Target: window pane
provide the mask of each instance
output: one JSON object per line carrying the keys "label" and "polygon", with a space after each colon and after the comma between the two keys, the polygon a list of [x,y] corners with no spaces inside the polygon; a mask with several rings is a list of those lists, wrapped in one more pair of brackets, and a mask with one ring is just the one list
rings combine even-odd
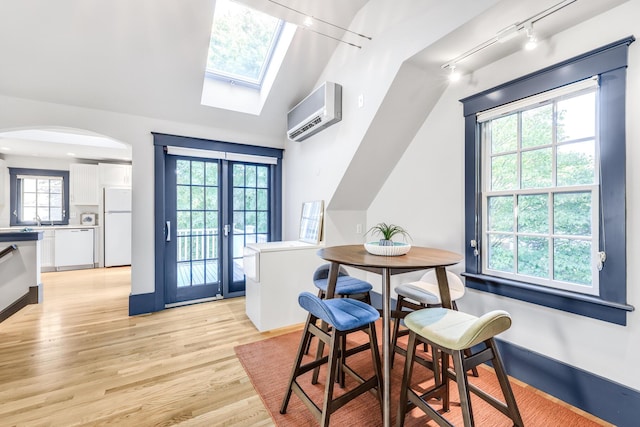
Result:
{"label": "window pane", "polygon": [[496,154],[509,151],[513,151],[517,149],[517,137],[518,133],[517,129],[518,125],[517,114],[511,114],[511,115],[496,119],[491,121],[491,153]]}
{"label": "window pane", "polygon": [[60,193],[56,194],[51,194],[49,199],[51,208],[52,207],[59,207],[61,208],[63,204],[62,201],[62,194]]}
{"label": "window pane", "polygon": [[242,80],[259,84],[270,57],[272,49],[278,39],[281,21],[264,13],[248,8],[238,3],[222,0],[217,0],[209,49],[207,68],[210,72],[237,77]]}
{"label": "window pane", "polygon": [[489,243],[488,266],[490,269],[507,272],[514,272],[514,257],[513,246],[514,244],[512,235],[489,235]]}
{"label": "window pane", "polygon": [[591,138],[595,136],[595,91],[557,102],[557,137],[558,141],[562,141],[573,140],[583,138]]}
{"label": "window pane", "polygon": [[517,158],[516,154],[508,154],[510,155],[505,155],[493,157],[491,163],[491,189],[495,191],[498,190],[517,189]]}
{"label": "window pane", "polygon": [[255,233],[256,231],[257,226],[256,221],[256,213],[254,212],[246,212],[245,227],[245,232],[251,234]]}
{"label": "window pane", "polygon": [[245,205],[244,209],[249,210],[255,210],[256,208],[256,190],[251,188],[247,188],[245,191]]}
{"label": "window pane", "polygon": [[177,184],[181,184],[186,185],[190,184],[191,180],[190,179],[190,161],[182,160],[176,160],[176,176]]}
{"label": "window pane", "polygon": [[268,190],[266,189],[260,189],[258,190],[257,191],[257,209],[260,210],[264,210],[264,211],[268,210]]}
{"label": "window pane", "polygon": [[205,205],[204,187],[192,186],[191,189],[192,198],[191,202],[191,210],[200,210],[204,209]]}
{"label": "window pane", "polygon": [[521,179],[522,181],[521,188],[541,188],[550,187],[552,184],[552,148],[545,148],[536,150],[523,152],[522,154]]}
{"label": "window pane", "polygon": [[233,191],[233,209],[236,210],[244,210],[244,189],[242,188],[234,188]]}
{"label": "window pane", "polygon": [[191,213],[188,211],[178,211],[177,214],[177,235],[185,234],[190,232],[191,224]]}
{"label": "window pane", "polygon": [[266,212],[258,212],[257,215],[257,232],[260,233],[267,233],[268,231],[268,213]]}
{"label": "window pane", "polygon": [[256,184],[257,175],[256,170],[256,166],[246,166],[246,186],[256,187]]}
{"label": "window pane", "polygon": [[235,186],[240,187],[245,185],[244,170],[244,165],[240,164],[234,164],[233,167],[233,186]]}
{"label": "window pane", "polygon": [[522,131],[521,144],[522,148],[536,147],[543,145],[550,145],[553,141],[553,105],[550,104],[522,112]]}
{"label": "window pane", "polygon": [[242,232],[245,228],[245,226],[244,211],[236,211],[238,212],[234,212],[233,218],[234,228],[234,233],[238,232]]}
{"label": "window pane", "polygon": [[36,179],[29,178],[25,178],[22,180],[23,186],[23,190],[24,192],[28,192],[35,193],[36,191]]}
{"label": "window pane", "polygon": [[257,170],[257,187],[260,188],[268,188],[268,169],[269,168],[260,166]]}
{"label": "window pane", "polygon": [[488,231],[513,231],[514,225],[514,215],[513,196],[501,196],[499,197],[489,197],[488,202],[489,215],[488,218]]}
{"label": "window pane", "polygon": [[47,219],[54,221],[62,221],[62,209],[60,208],[51,208],[49,212],[49,218]]}
{"label": "window pane", "polygon": [[216,187],[206,187],[206,209],[209,210],[217,210],[218,208],[218,188]]}
{"label": "window pane", "polygon": [[36,195],[35,193],[24,193],[22,198],[23,202],[23,206],[28,207],[35,207],[37,202]]}
{"label": "window pane", "polygon": [[193,161],[191,167],[191,185],[204,185],[204,162],[197,162]]}
{"label": "window pane", "polygon": [[43,194],[38,194],[37,199],[37,206],[40,207],[44,207],[48,208],[49,206],[49,194],[47,193],[41,193]]}
{"label": "window pane", "polygon": [[589,285],[592,283],[591,268],[591,243],[587,241],[564,239],[554,239],[554,279],[567,282]]}
{"label": "window pane", "polygon": [[518,231],[524,233],[549,233],[549,226],[548,221],[549,217],[548,204],[548,197],[545,193],[540,195],[522,195],[518,196]]}
{"label": "window pane", "polygon": [[200,211],[200,212],[196,211],[192,212],[192,226],[193,232],[195,232],[202,233],[204,229],[204,212]]}
{"label": "window pane", "polygon": [[540,277],[549,277],[549,241],[547,238],[535,237],[526,237],[522,236],[518,238],[518,273],[531,276]]}
{"label": "window pane", "polygon": [[586,185],[595,183],[595,144],[594,139],[582,142],[562,145],[557,148],[557,186]]}
{"label": "window pane", "polygon": [[191,206],[191,187],[184,185],[178,185],[176,189],[177,193],[177,210],[189,210]]}
{"label": "window pane", "polygon": [[205,214],[206,226],[206,231],[205,229],[206,234],[218,234],[218,213],[216,212],[207,211]]}
{"label": "window pane", "polygon": [[28,208],[24,208],[22,218],[19,220],[24,221],[34,221],[36,216],[36,208],[34,207],[30,207]]}
{"label": "window pane", "polygon": [[61,179],[51,179],[49,183],[50,189],[50,193],[62,194],[62,188],[63,180]]}
{"label": "window pane", "polygon": [[38,207],[37,210],[37,214],[41,221],[51,221],[49,209],[48,207]]}
{"label": "window pane", "polygon": [[218,164],[216,163],[207,162],[206,165],[206,171],[205,169],[206,177],[206,185],[215,186],[219,185],[218,184]]}
{"label": "window pane", "polygon": [[47,179],[37,179],[37,185],[36,183],[38,193],[48,193],[49,191],[49,180]]}
{"label": "window pane", "polygon": [[591,193],[587,192],[579,193],[563,193],[554,195],[554,231],[556,234],[580,236],[591,236]]}

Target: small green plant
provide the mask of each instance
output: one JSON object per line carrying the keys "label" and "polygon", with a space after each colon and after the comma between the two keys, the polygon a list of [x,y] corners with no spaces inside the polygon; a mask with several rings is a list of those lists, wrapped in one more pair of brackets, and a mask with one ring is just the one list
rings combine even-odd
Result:
{"label": "small green plant", "polygon": [[401,235],[405,237],[410,237],[409,233],[403,228],[399,226],[392,224],[387,224],[383,222],[377,224],[368,230],[365,234],[380,235],[381,237],[379,244],[382,246],[393,246],[392,238],[397,235]]}

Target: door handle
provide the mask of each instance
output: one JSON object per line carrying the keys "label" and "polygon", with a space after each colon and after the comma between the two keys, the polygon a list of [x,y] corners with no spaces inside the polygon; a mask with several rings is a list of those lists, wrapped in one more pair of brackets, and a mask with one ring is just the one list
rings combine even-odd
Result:
{"label": "door handle", "polygon": [[231,228],[229,224],[225,224],[223,228],[224,233],[224,237],[228,237],[229,233]]}
{"label": "door handle", "polygon": [[170,242],[171,240],[171,223],[170,221],[166,221],[165,226],[165,238],[166,242]]}

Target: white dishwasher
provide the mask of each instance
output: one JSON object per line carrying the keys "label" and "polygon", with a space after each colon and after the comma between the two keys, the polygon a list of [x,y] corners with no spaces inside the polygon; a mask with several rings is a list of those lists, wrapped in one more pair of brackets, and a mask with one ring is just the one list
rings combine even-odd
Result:
{"label": "white dishwasher", "polygon": [[243,256],[244,270],[246,278],[246,314],[260,332],[271,330],[305,322],[307,314],[298,304],[298,295],[305,290],[315,294],[318,292],[312,281],[313,274],[317,267],[326,262],[318,256],[317,252],[322,246],[298,241],[266,242],[265,243],[249,244],[244,248]]}
{"label": "white dishwasher", "polygon": [[79,228],[75,229],[55,229],[55,268],[75,266],[94,265],[94,230],[91,228]]}

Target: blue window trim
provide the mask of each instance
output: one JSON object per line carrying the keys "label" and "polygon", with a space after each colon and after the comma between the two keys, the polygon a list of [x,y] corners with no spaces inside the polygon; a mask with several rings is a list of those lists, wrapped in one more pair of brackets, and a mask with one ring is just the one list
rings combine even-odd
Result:
{"label": "blue window trim", "polygon": [[164,211],[165,207],[165,151],[168,146],[177,147],[270,157],[278,159],[277,165],[271,165],[271,187],[274,191],[274,196],[271,200],[271,209],[273,213],[270,219],[272,232],[271,237],[275,242],[282,239],[282,166],[283,150],[275,148],[254,146],[235,143],[156,133],[152,133],[154,140],[154,174],[155,178],[154,193],[155,228],[154,232],[155,266],[155,288],[153,295],[137,296],[137,298],[130,298],[130,314],[139,314],[147,312],[163,310],[165,306],[164,273],[164,263],[165,255],[164,251],[165,227]]}
{"label": "blue window trim", "polygon": [[481,188],[480,176],[481,154],[476,113],[582,80],[598,74],[600,82],[601,193],[602,215],[600,234],[601,250],[605,250],[602,237],[606,235],[606,247],[607,259],[600,275],[600,297],[594,297],[482,274],[480,257],[474,255],[474,247],[468,245],[465,250],[465,278],[468,287],[621,325],[626,325],[626,313],[635,309],[626,303],[626,200],[625,107],[628,46],[636,39],[631,36],[469,97],[462,99],[465,121],[465,236],[467,242],[480,240],[481,208]]}
{"label": "blue window trim", "polygon": [[[8,168],[10,176],[10,212],[17,212],[19,208],[18,195],[18,175],[23,175],[46,176],[59,178],[63,178],[63,219],[60,221],[54,221],[52,225],[68,225],[69,221],[69,171],[40,169],[20,168]],[[37,225],[35,221],[25,221],[19,222],[16,215],[10,214],[10,226],[30,225],[29,226]]]}

